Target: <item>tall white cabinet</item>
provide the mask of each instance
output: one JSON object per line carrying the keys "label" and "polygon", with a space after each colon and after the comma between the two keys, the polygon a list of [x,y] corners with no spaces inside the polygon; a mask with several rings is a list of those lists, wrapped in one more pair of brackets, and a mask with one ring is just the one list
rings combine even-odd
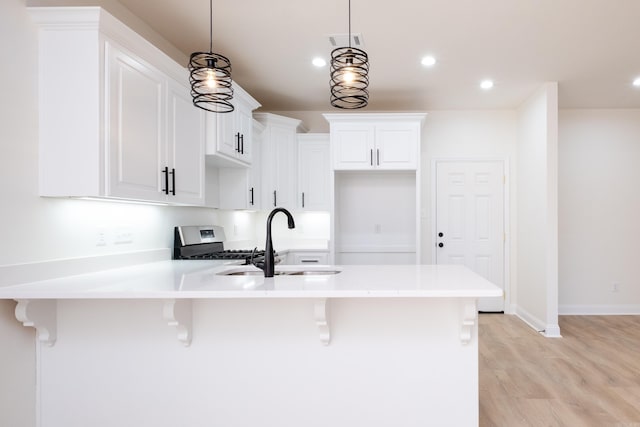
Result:
{"label": "tall white cabinet", "polygon": [[323,133],[298,134],[297,177],[297,202],[296,209],[304,211],[330,211],[330,176],[331,172],[330,159],[329,134]]}
{"label": "tall white cabinet", "polygon": [[179,204],[200,205],[204,204],[204,167],[205,113],[191,104],[186,69],[178,64],[101,8],[94,7],[64,8],[30,8],[30,12],[38,27],[39,54],[40,170],[40,194],[44,196],[111,198]]}
{"label": "tall white cabinet", "polygon": [[262,209],[269,210],[279,206],[289,209],[296,209],[297,202],[296,193],[297,170],[296,166],[297,160],[297,132],[303,132],[304,129],[300,120],[268,113],[255,113],[253,117],[265,127],[262,136]]}
{"label": "tall white cabinet", "polygon": [[331,262],[339,264],[411,264],[420,262],[420,217],[421,197],[419,164],[420,160],[421,130],[426,114],[403,114],[372,113],[368,114],[324,114],[330,125],[331,191],[332,198],[330,252]]}

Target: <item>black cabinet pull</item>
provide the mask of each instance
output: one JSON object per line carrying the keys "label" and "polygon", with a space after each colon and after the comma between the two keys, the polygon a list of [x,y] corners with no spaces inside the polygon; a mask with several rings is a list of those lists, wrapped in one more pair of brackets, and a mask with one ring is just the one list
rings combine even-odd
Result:
{"label": "black cabinet pull", "polygon": [[444,243],[440,242],[439,244],[438,242],[438,247],[442,248],[444,245]]}
{"label": "black cabinet pull", "polygon": [[169,186],[168,167],[165,167],[162,171],[162,172],[164,175],[164,187],[162,190],[167,196],[169,193]]}
{"label": "black cabinet pull", "polygon": [[242,134],[239,136],[240,140],[240,153],[243,154],[244,154],[244,135]]}
{"label": "black cabinet pull", "polygon": [[318,263],[319,261],[320,260],[314,259],[300,259],[301,263]]}
{"label": "black cabinet pull", "polygon": [[302,192],[302,208],[306,207],[305,206],[305,194],[306,193]]}
{"label": "black cabinet pull", "polygon": [[370,165],[373,166],[373,149],[371,149],[370,152]]}
{"label": "black cabinet pull", "polygon": [[250,190],[250,205],[253,206],[254,204],[254,190],[253,186]]}
{"label": "black cabinet pull", "polygon": [[277,202],[276,191],[275,189],[273,193],[274,201],[274,207],[278,206],[277,205]]}
{"label": "black cabinet pull", "polygon": [[175,183],[175,168],[172,168],[171,172],[168,173],[172,175],[172,185],[171,194],[175,196],[176,192]]}
{"label": "black cabinet pull", "polygon": [[438,237],[443,237],[444,234],[441,232],[439,232],[438,235]]}
{"label": "black cabinet pull", "polygon": [[379,167],[380,163],[380,151],[379,149],[375,150],[377,151],[376,158],[377,156],[377,164]]}
{"label": "black cabinet pull", "polygon": [[240,135],[238,131],[234,136],[236,141],[235,147],[235,151],[239,153],[240,151]]}

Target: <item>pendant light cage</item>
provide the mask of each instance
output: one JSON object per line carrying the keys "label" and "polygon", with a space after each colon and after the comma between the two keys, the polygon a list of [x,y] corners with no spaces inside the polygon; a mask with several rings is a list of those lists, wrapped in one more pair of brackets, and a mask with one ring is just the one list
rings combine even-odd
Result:
{"label": "pendant light cage", "polygon": [[234,107],[231,101],[233,97],[233,90],[231,74],[231,62],[227,57],[213,52],[212,44],[213,32],[213,17],[212,4],[213,0],[210,0],[210,47],[209,52],[196,52],[191,54],[188,67],[191,89],[191,95],[195,106],[210,112],[219,113],[225,113],[234,111]]}
{"label": "pendant light cage", "polygon": [[231,75],[231,63],[227,57],[211,52],[196,52],[191,55],[189,65],[191,92],[194,105],[207,111],[218,113],[232,112],[235,108],[231,102],[233,96],[233,91]]}
{"label": "pendant light cage", "polygon": [[368,89],[369,80],[368,76],[369,68],[368,56],[363,50],[351,47],[343,47],[334,49],[331,54],[331,98],[330,102],[333,107],[344,109],[356,109],[366,107],[368,103],[369,94]]}
{"label": "pendant light cage", "polygon": [[331,52],[330,81],[330,87],[331,91],[330,102],[333,107],[344,109],[356,109],[366,107],[368,103],[369,94],[368,90],[369,80],[368,74],[369,68],[368,55],[362,50],[357,48],[351,47],[351,0],[348,1],[349,40],[349,46],[336,48]]}

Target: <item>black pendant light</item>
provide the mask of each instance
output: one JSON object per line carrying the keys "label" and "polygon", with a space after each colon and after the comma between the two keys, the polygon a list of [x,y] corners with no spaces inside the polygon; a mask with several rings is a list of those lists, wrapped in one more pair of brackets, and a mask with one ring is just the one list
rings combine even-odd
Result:
{"label": "black pendant light", "polygon": [[331,54],[331,78],[330,82],[331,92],[330,102],[333,107],[344,109],[355,109],[367,107],[369,94],[367,89],[369,82],[368,74],[369,70],[368,55],[362,50],[351,46],[351,1],[349,0],[349,46],[334,49]]}
{"label": "black pendant light", "polygon": [[188,68],[190,75],[191,93],[194,105],[208,111],[218,113],[225,113],[234,111],[234,107],[231,101],[233,97],[233,91],[231,75],[231,64],[229,59],[222,55],[213,52],[212,44],[213,32],[213,21],[212,0],[210,0],[210,47],[209,52],[196,52],[191,54]]}

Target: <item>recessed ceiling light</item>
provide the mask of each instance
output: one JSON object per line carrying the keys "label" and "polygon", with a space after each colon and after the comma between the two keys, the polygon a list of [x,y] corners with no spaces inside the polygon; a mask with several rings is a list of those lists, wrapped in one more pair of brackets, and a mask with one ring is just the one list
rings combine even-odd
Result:
{"label": "recessed ceiling light", "polygon": [[317,57],[312,60],[312,64],[317,67],[322,67],[326,66],[326,62],[323,58]]}
{"label": "recessed ceiling light", "polygon": [[422,58],[421,63],[423,66],[428,67],[435,65],[436,61],[436,59],[432,56],[426,56]]}
{"label": "recessed ceiling light", "polygon": [[491,80],[484,80],[480,83],[480,87],[484,90],[488,90],[494,87],[494,82]]}
{"label": "recessed ceiling light", "polygon": [[632,82],[633,86],[638,87],[640,87],[640,77],[638,77]]}

